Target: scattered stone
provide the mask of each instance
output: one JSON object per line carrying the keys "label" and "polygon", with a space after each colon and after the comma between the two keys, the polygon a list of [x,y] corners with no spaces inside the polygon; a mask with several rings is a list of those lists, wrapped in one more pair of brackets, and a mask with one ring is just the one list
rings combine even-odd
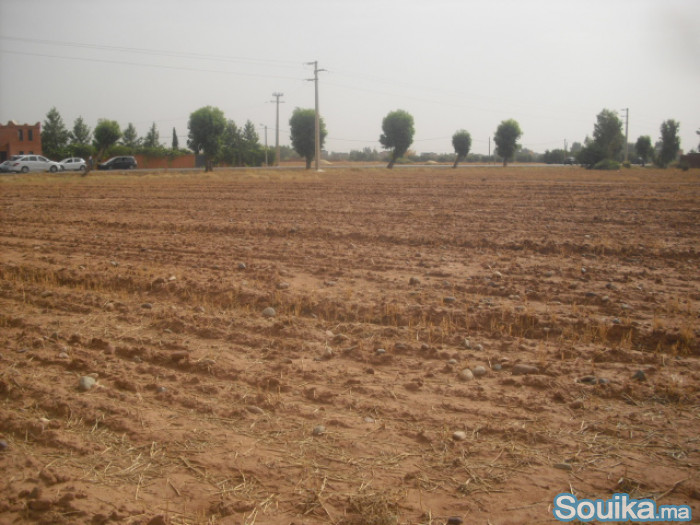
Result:
{"label": "scattered stone", "polygon": [[375,419],[371,417],[367,416],[369,417],[366,417],[362,420],[366,423],[371,424],[375,423]]}
{"label": "scattered stone", "polygon": [[245,263],[241,262],[239,262],[237,266],[238,269],[241,270],[245,270],[247,269],[247,265]]}
{"label": "scattered stone", "polygon": [[263,317],[271,318],[276,316],[276,311],[275,309],[271,307],[266,307],[262,312]]}
{"label": "scattered stone", "polygon": [[67,359],[69,358],[69,354],[64,351],[63,351],[59,353],[58,356],[59,359]]}
{"label": "scattered stone", "polygon": [[321,425],[316,425],[312,431],[312,435],[316,436],[320,436],[324,434],[326,430],[325,426]]}
{"label": "scattered stone", "polygon": [[9,447],[8,443],[4,440],[0,440],[0,452],[4,451]]}
{"label": "scattered stone", "polygon": [[149,302],[141,304],[141,308],[144,309],[152,309],[153,307],[152,303],[147,303]]}
{"label": "scattered stone", "polygon": [[457,364],[459,362],[455,359],[449,359],[447,363],[448,364],[453,366]]}
{"label": "scattered stone", "polygon": [[384,355],[386,352],[386,350],[382,348],[379,348],[374,352],[378,355]]}
{"label": "scattered stone", "polygon": [[553,465],[554,468],[560,469],[566,471],[572,471],[573,469],[572,465],[564,462],[565,463],[558,463]]}
{"label": "scattered stone", "polygon": [[443,303],[448,304],[452,304],[456,302],[456,298],[453,296],[448,296],[443,298]]}
{"label": "scattered stone", "polygon": [[554,276],[555,275],[553,271],[549,270],[544,273],[544,275],[546,278],[550,278]]}
{"label": "scattered stone", "polygon": [[95,378],[91,376],[82,376],[79,381],[79,388],[84,391],[88,391],[95,386],[96,382]]}
{"label": "scattered stone", "polygon": [[460,517],[456,516],[452,516],[450,517],[449,517],[446,523],[446,525],[462,525],[464,520]]}
{"label": "scattered stone", "polygon": [[481,377],[485,376],[487,373],[487,371],[485,367],[481,365],[478,365],[472,370],[473,376],[478,378]]}
{"label": "scattered stone", "polygon": [[110,260],[110,264],[114,267],[117,267],[119,265],[117,261],[112,260],[111,262]]}
{"label": "scattered stone", "polygon": [[569,405],[569,408],[576,410],[582,409],[584,408],[584,404],[583,400],[580,399],[572,401]]}
{"label": "scattered stone", "polygon": [[45,499],[39,499],[33,500],[28,502],[28,507],[32,510],[40,512],[46,511],[50,509],[52,505],[52,501]]}
{"label": "scattered stone", "polygon": [[531,365],[519,363],[513,366],[512,371],[512,375],[522,375],[535,374],[539,373],[538,367]]}
{"label": "scattered stone", "polygon": [[289,289],[290,285],[288,282],[278,282],[276,286],[278,290],[284,290]]}
{"label": "scattered stone", "polygon": [[617,324],[617,325],[621,324],[621,322],[619,318],[615,318],[612,320],[613,324]]}
{"label": "scattered stone", "polygon": [[467,369],[463,369],[458,375],[458,379],[461,381],[466,382],[470,381],[474,379],[474,375],[471,370]]}
{"label": "scattered stone", "polygon": [[595,385],[597,382],[597,378],[594,376],[589,375],[581,378],[577,381],[580,383],[591,385]]}
{"label": "scattered stone", "polygon": [[462,431],[455,431],[452,435],[452,439],[455,441],[464,441],[468,438],[466,432]]}
{"label": "scattered stone", "polygon": [[156,388],[157,393],[163,393],[167,392],[167,388],[163,386],[160,386]]}
{"label": "scattered stone", "polygon": [[646,373],[642,370],[637,370],[632,377],[632,379],[639,381],[646,381]]}
{"label": "scattered stone", "polygon": [[261,408],[257,406],[253,405],[249,405],[245,407],[248,412],[255,414],[264,414],[264,410]]}
{"label": "scattered stone", "polygon": [[158,515],[150,519],[147,523],[147,525],[166,525],[169,523],[163,515]]}
{"label": "scattered stone", "polygon": [[480,351],[482,351],[484,348],[482,344],[478,344],[475,346],[475,350]]}
{"label": "scattered stone", "polygon": [[500,363],[496,363],[491,366],[492,370],[497,371],[498,371],[502,370],[502,366]]}
{"label": "scattered stone", "polygon": [[463,346],[468,349],[472,348],[471,347],[471,343],[470,339],[466,338],[463,341]]}
{"label": "scattered stone", "polygon": [[499,271],[494,271],[492,275],[492,279],[502,279],[503,277],[502,273]]}
{"label": "scattered stone", "polygon": [[418,278],[414,277],[411,277],[409,280],[409,285],[413,286],[417,286],[421,284],[421,282]]}

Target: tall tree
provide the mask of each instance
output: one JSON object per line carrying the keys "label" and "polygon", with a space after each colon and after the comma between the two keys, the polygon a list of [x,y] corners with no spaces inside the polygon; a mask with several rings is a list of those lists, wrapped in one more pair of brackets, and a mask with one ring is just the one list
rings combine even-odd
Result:
{"label": "tall tree", "polygon": [[625,138],[623,132],[623,125],[616,112],[605,109],[598,114],[593,134],[594,142],[598,145],[606,159],[615,159],[621,152],[625,143]]}
{"label": "tall tree", "polygon": [[678,133],[680,124],[677,121],[670,119],[663,122],[660,127],[661,137],[661,149],[657,157],[659,165],[665,168],[676,158],[680,149],[680,140]]}
{"label": "tall tree", "polygon": [[80,115],[74,122],[74,123],[71,135],[71,145],[88,145],[91,139],[92,131],[86,124]]}
{"label": "tall tree", "polygon": [[247,120],[242,133],[242,149],[243,165],[254,166],[259,164],[260,154],[259,154],[261,150],[259,140],[259,136],[252,121]]}
{"label": "tall tree", "polygon": [[516,152],[520,146],[516,143],[523,134],[517,121],[510,119],[501,122],[496,131],[494,137],[494,141],[496,144],[496,153],[503,158],[503,166],[507,166],[508,161],[513,159]]}
{"label": "tall tree", "polygon": [[[107,150],[109,148],[118,142],[122,134],[118,122],[112,120],[100,119],[93,133],[93,144],[97,151],[96,157],[98,161],[101,159]],[[87,169],[84,173],[85,176],[93,167],[92,163],[89,161]]]}
{"label": "tall tree", "polygon": [[466,130],[459,130],[452,136],[452,142],[456,155],[456,156],[453,168],[457,168],[459,162],[466,158],[470,150],[472,139],[471,141],[471,136]]}
{"label": "tall tree", "polygon": [[133,151],[133,150],[141,145],[141,141],[138,137],[137,131],[132,123],[129,123],[127,127],[124,130],[121,139],[121,143],[125,146]]}
{"label": "tall tree", "polygon": [[175,127],[173,127],[172,134],[172,150],[176,152],[179,148],[179,142]]}
{"label": "tall tree", "polygon": [[188,136],[188,146],[197,154],[202,153],[205,157],[205,172],[213,171],[213,164],[217,157],[221,149],[224,132],[226,128],[226,120],[222,111],[218,108],[210,106],[206,106],[197,110],[190,115],[188,126],[189,131]]}
{"label": "tall tree", "polygon": [[241,131],[233,120],[228,120],[222,137],[222,149],[220,155],[223,161],[231,165],[236,166],[242,165],[241,148],[242,140]]}
{"label": "tall tree", "polygon": [[[315,158],[315,109],[303,109],[296,107],[289,122],[291,130],[291,140],[294,150],[306,160],[306,169],[310,169],[312,160]],[[322,150],[327,133],[324,120],[320,118],[320,146]]]}
{"label": "tall tree", "polygon": [[635,144],[635,151],[642,161],[643,166],[652,158],[654,150],[651,140],[650,136],[640,136]]}
{"label": "tall tree", "polygon": [[143,141],[143,146],[147,148],[156,148],[160,147],[159,134],[155,122],[153,122],[152,125]]}
{"label": "tall tree", "polygon": [[46,115],[46,119],[43,124],[41,135],[42,148],[44,155],[50,158],[59,158],[67,154],[67,148],[70,138],[70,133],[66,127],[61,116],[55,107],[52,107]]}
{"label": "tall tree", "polygon": [[382,133],[379,139],[381,145],[386,149],[392,149],[391,156],[387,168],[392,169],[396,161],[405,154],[412,143],[415,132],[414,121],[413,117],[406,111],[400,109],[388,113],[384,118],[382,124]]}

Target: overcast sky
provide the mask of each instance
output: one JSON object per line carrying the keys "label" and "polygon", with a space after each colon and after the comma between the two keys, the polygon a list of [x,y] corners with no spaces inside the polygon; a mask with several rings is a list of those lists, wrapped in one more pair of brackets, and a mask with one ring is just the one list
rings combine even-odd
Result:
{"label": "overcast sky", "polygon": [[385,0],[0,0],[0,122],[41,123],[55,105],[69,129],[79,115],[93,128],[100,117],[118,121],[123,129],[131,121],[142,136],[155,121],[162,142],[168,146],[175,126],[182,146],[186,144],[188,115],[204,105],[216,106],[240,126],[249,119],[257,126],[268,125],[268,143],[274,144],[275,109],[272,92],[284,92],[280,109],[280,143],[289,144],[289,118],[294,108],[314,106],[313,68],[304,62],[319,61],[320,111],[328,130],[326,149],[336,151],[377,147],[383,117],[390,111],[401,108],[414,115],[416,131],[413,149],[418,152],[451,152],[451,136],[457,129],[466,129],[473,137],[472,152],[487,153],[492,134],[502,120],[513,118],[521,124],[523,146],[539,152],[564,146],[592,134],[596,115],[605,108],[620,112],[629,107],[629,139],[648,134],[656,142],[662,120],[679,120],[683,150],[698,148],[700,121],[700,0]]}

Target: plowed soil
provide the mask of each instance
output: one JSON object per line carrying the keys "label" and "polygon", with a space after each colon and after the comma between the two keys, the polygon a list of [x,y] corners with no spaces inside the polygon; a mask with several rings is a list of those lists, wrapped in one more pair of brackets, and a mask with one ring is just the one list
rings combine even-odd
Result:
{"label": "plowed soil", "polygon": [[[516,524],[553,522],[552,500],[560,492],[605,500],[620,492],[666,504],[686,504],[700,517],[700,174],[636,169],[608,174],[560,168],[495,168],[295,171],[62,175],[3,176],[0,186],[0,523],[255,524],[446,524]],[[87,375],[97,381],[90,389],[79,387]]]}

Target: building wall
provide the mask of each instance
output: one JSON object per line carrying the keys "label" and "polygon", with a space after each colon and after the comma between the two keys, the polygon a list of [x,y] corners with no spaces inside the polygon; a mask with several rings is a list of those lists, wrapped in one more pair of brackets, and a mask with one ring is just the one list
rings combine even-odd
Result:
{"label": "building wall", "polygon": [[193,154],[178,156],[172,159],[166,158],[159,158],[149,157],[142,155],[134,155],[139,169],[174,169],[195,168],[195,155]]}
{"label": "building wall", "polygon": [[4,161],[10,158],[14,155],[27,154],[42,154],[41,135],[41,123],[39,122],[33,125],[27,124],[19,124],[11,121],[6,125],[0,124],[0,161]]}

